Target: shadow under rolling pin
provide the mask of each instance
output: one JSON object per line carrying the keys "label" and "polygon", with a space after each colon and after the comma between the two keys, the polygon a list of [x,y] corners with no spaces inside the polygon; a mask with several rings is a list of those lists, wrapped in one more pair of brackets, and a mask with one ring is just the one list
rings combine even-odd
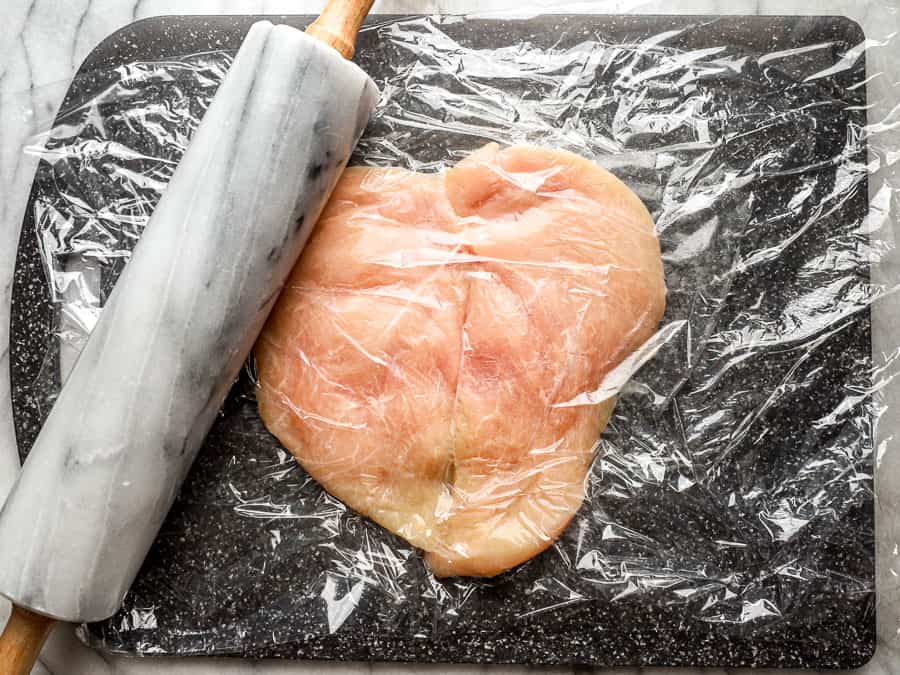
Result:
{"label": "shadow under rolling pin", "polygon": [[356,34],[373,0],[332,0],[306,33],[262,21],[251,28],[53,407],[0,514],[0,593],[14,601],[13,613],[0,639],[0,674],[28,674],[54,621],[87,622],[106,619],[117,611],[167,513],[182,482],[376,104],[379,92],[370,78],[351,61]]}

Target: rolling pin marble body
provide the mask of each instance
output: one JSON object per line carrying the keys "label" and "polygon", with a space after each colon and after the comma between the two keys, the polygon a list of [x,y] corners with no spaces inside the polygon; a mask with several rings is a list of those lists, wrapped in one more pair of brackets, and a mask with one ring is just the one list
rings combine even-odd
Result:
{"label": "rolling pin marble body", "polygon": [[364,72],[324,44],[290,27],[261,22],[253,26],[198,129],[50,413],[0,516],[0,592],[19,606],[64,621],[93,621],[108,618],[118,609],[212,423],[358,139],[378,98],[377,88]]}

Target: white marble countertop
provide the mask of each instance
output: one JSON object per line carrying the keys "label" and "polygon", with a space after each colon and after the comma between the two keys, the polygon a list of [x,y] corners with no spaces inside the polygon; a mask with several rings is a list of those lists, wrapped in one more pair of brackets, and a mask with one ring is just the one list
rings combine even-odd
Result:
{"label": "white marble countertop", "polygon": [[[272,14],[313,13],[322,6],[317,0],[1,0],[0,5],[0,500],[13,480],[17,465],[10,410],[7,353],[9,292],[17,238],[37,159],[23,150],[36,134],[52,120],[72,77],[86,54],[108,34],[136,19],[165,14]],[[900,104],[900,60],[896,56],[900,42],[900,11],[895,0],[632,0],[599,0],[578,6],[578,11],[661,13],[756,14],[846,14],[863,24],[870,41],[888,41],[895,48],[878,50],[869,60],[869,70],[884,75],[870,80],[870,122],[883,120],[894,106]],[[259,673],[270,675],[307,672],[375,673],[521,673],[524,667],[428,666],[385,664],[334,664],[226,659],[134,659],[101,655],[80,645],[69,626],[58,626],[49,640],[34,672],[73,675]],[[875,658],[861,673],[900,673],[900,449],[894,441],[896,406],[900,406],[900,378],[882,392],[890,413],[881,420],[878,480],[878,607],[879,647]],[[387,13],[469,12],[510,7],[561,11],[560,2],[524,3],[508,0],[386,0],[377,2],[373,11]],[[900,334],[900,300],[876,308],[874,324],[876,351],[887,352],[897,348],[896,335]],[[900,154],[900,127],[893,136],[881,134],[881,152]],[[884,278],[900,279],[900,251],[878,271]],[[899,226],[900,209],[895,202],[890,213],[895,234]],[[894,175],[893,200],[900,194],[900,178]],[[570,673],[572,669],[558,668],[541,672]],[[0,621],[8,611],[6,604],[0,604]]]}

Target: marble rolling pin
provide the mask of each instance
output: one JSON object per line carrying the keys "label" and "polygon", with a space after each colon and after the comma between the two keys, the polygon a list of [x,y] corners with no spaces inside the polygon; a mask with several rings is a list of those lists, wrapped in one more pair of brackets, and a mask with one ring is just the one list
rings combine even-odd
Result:
{"label": "marble rolling pin", "polygon": [[15,603],[13,615],[0,641],[0,674],[27,673],[53,620],[87,622],[106,619],[117,611],[212,423],[378,100],[378,91],[371,79],[350,60],[356,33],[373,0],[334,0],[306,33],[262,21],[252,27],[167,188],[48,417],[0,515],[0,592]]}

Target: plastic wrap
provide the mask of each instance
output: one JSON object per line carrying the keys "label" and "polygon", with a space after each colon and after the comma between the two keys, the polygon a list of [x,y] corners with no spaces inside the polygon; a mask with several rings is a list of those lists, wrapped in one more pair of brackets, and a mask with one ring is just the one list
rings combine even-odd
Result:
{"label": "plastic wrap", "polygon": [[[538,645],[530,660],[681,664],[732,663],[850,665],[863,661],[874,642],[874,472],[881,389],[890,378],[893,353],[872,353],[871,307],[895,288],[871,278],[871,266],[889,255],[896,195],[887,176],[897,157],[878,143],[897,118],[867,119],[866,44],[859,28],[845,19],[760,25],[732,18],[420,18],[382,19],[363,34],[358,59],[382,90],[382,100],[351,164],[378,167],[348,214],[332,208],[331,223],[346,222],[357,238],[334,245],[323,226],[302,264],[320,265],[291,287],[300,299],[312,297],[308,279],[329,279],[329,312],[339,291],[362,305],[349,323],[308,310],[283,332],[317,332],[313,348],[285,350],[315,376],[327,381],[340,343],[359,386],[338,382],[358,407],[375,402],[361,417],[325,418],[328,390],[307,406],[274,387],[317,432],[301,440],[307,454],[328,425],[348,425],[352,452],[341,476],[305,472],[264,426],[257,412],[255,363],[248,363],[121,613],[109,621],[83,628],[82,638],[106,649],[147,653],[266,653],[323,655],[331,645],[375,640],[426,644],[458,645],[448,656],[467,659],[466,640],[492,644],[495,660],[517,660],[516,649],[497,648],[513,633]],[[223,50],[130,64],[81,76],[81,94],[32,149],[42,157],[31,216],[54,317],[49,344],[21,367],[35,376],[18,393],[17,429],[24,448],[51,402],[228,65],[233,52]],[[600,440],[575,443],[583,468],[532,491],[518,482],[499,499],[521,532],[537,533],[536,557],[492,578],[435,577],[420,549],[349,508],[354,490],[377,495],[377,511],[409,499],[410,487],[390,489],[390,460],[368,475],[358,453],[398,451],[398,471],[437,476],[436,500],[458,497],[444,465],[411,467],[427,453],[445,453],[448,434],[402,443],[459,403],[457,383],[448,375],[435,404],[436,379],[414,379],[479,351],[458,327],[477,295],[486,303],[477,316],[492,317],[490,355],[508,355],[508,366],[476,359],[474,381],[500,383],[495,426],[473,431],[474,444],[515,444],[541,460],[518,477],[538,482],[560,466],[549,458],[569,443],[556,414],[590,418],[582,436],[595,434],[613,394],[618,400]],[[565,171],[567,160],[495,169],[440,190],[434,183],[485,143],[533,145],[576,153],[615,175],[644,202],[655,223],[668,292],[659,331],[641,247],[636,207],[622,191],[596,196]],[[565,491],[565,517],[546,527],[513,504],[524,493],[555,513],[557,490]],[[415,514],[440,511],[431,503],[401,513],[396,528],[416,544]],[[507,273],[516,311],[504,314],[502,289],[478,285]],[[368,386],[399,392],[406,418],[371,395]],[[446,310],[454,340],[427,341]],[[553,647],[553,636],[582,634],[590,624],[602,635]],[[489,530],[497,537],[488,509],[469,526]],[[429,179],[381,172],[390,167],[414,171]],[[474,195],[496,178],[496,193]]]}

